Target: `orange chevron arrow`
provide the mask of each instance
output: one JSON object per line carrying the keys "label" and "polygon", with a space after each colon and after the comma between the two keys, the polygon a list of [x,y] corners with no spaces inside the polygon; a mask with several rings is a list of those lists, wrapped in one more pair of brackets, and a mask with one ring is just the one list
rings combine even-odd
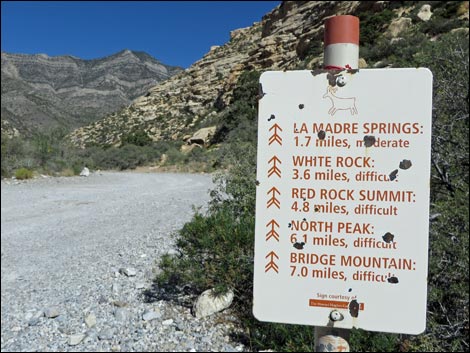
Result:
{"label": "orange chevron arrow", "polygon": [[277,142],[280,145],[282,146],[282,137],[278,135],[278,130],[282,132],[282,128],[276,123],[268,130],[270,131],[274,130],[274,131],[273,135],[269,138],[269,144],[270,146],[273,142]]}
{"label": "orange chevron arrow", "polygon": [[271,227],[270,231],[266,234],[266,241],[273,237],[278,241],[279,241],[279,234],[275,229],[274,230],[275,226],[279,228],[279,224],[273,219],[265,226],[267,227],[271,226]]}
{"label": "orange chevron arrow", "polygon": [[280,194],[279,190],[275,187],[272,187],[267,193],[268,195],[272,193],[272,197],[268,200],[267,204],[267,208],[269,208],[274,204],[279,210],[280,208],[280,203],[278,199],[276,197],[276,192],[279,196]]}
{"label": "orange chevron arrow", "polygon": [[278,273],[278,266],[274,261],[274,257],[278,259],[280,259],[274,251],[271,251],[270,254],[269,252],[265,258],[270,258],[270,261],[266,264],[265,269],[265,273],[272,269],[277,273]]}
{"label": "orange chevron arrow", "polygon": [[268,164],[273,162],[273,166],[268,170],[268,179],[271,175],[275,174],[278,175],[279,178],[281,178],[281,170],[277,167],[276,163],[283,164],[277,156],[273,156],[268,162]]}

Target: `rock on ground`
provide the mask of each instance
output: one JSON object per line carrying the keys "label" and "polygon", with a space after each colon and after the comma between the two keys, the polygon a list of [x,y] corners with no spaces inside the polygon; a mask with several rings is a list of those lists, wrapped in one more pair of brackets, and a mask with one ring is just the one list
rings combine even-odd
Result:
{"label": "rock on ground", "polygon": [[232,290],[230,290],[224,294],[216,295],[214,289],[210,289],[203,292],[196,300],[193,308],[194,314],[197,318],[202,318],[213,314],[223,310],[229,307],[233,300],[234,294]]}

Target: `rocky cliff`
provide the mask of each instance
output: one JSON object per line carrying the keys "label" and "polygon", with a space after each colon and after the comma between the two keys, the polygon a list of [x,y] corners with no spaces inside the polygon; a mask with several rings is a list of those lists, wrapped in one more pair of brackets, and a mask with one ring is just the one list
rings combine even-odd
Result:
{"label": "rocky cliff", "polygon": [[183,69],[163,64],[146,53],[124,50],[116,54],[95,60],[84,60],[71,56],[62,56],[50,57],[43,54],[33,55],[1,53],[1,106],[2,132],[25,131],[60,125],[74,128],[100,118],[129,104],[131,100],[145,93],[149,88],[170,77]]}
{"label": "rocky cliff", "polygon": [[[385,38],[391,43],[400,41],[400,33],[408,30],[414,25],[428,21],[432,18],[433,8],[429,5],[423,6],[419,2],[357,1],[346,2],[328,1],[286,1],[250,27],[231,31],[229,42],[222,46],[215,46],[201,59],[184,71],[150,89],[147,94],[134,100],[131,105],[101,120],[76,130],[69,137],[73,143],[81,147],[91,144],[119,145],[121,136],[136,130],[144,130],[154,140],[171,139],[175,140],[182,139],[198,127],[207,125],[208,121],[228,104],[238,78],[244,70],[278,70],[312,68],[321,67],[322,55],[323,24],[325,19],[334,15],[351,14],[361,17],[361,39],[373,43],[378,37]],[[456,16],[455,27],[465,22],[468,31],[468,2],[457,2],[453,5],[441,5],[440,16]],[[433,25],[429,25],[428,35],[431,40]],[[369,63],[378,66],[388,64],[381,62]],[[364,68],[368,64],[361,59],[360,64]]]}

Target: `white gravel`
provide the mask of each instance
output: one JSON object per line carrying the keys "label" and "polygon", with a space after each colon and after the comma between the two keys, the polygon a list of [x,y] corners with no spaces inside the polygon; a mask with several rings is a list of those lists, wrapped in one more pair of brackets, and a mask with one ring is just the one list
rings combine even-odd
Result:
{"label": "white gravel", "polygon": [[188,309],[163,301],[146,303],[142,292],[151,287],[157,260],[165,253],[174,252],[174,235],[193,214],[193,206],[207,206],[212,181],[210,175],[102,172],[92,173],[89,177],[41,178],[25,182],[1,181],[1,351],[242,351],[244,347],[230,341],[229,334],[237,324],[229,310],[204,319],[195,319]]}

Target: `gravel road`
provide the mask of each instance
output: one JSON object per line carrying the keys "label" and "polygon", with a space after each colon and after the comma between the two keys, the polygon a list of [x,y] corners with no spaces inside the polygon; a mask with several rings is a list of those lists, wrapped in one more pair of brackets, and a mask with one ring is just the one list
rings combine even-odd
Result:
{"label": "gravel road", "polygon": [[228,335],[235,321],[228,311],[203,319],[195,319],[188,309],[163,301],[146,303],[142,293],[151,286],[156,266],[155,261],[166,253],[174,251],[174,234],[194,214],[193,205],[205,207],[209,199],[209,189],[213,186],[209,175],[93,172],[89,177],[41,178],[25,182],[1,181],[1,351],[242,351],[243,347],[231,342]]}

